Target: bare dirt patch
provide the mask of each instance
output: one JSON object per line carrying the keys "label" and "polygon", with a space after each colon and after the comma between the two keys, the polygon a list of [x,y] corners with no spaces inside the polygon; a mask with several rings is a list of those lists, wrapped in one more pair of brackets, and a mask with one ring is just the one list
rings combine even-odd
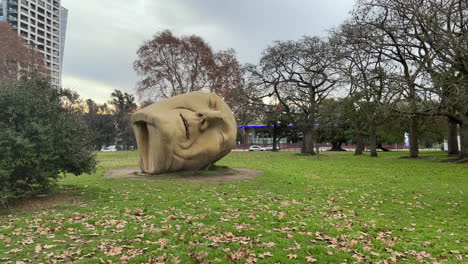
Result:
{"label": "bare dirt patch", "polygon": [[30,210],[34,210],[47,208],[52,207],[63,205],[75,205],[84,203],[76,197],[61,193],[56,194],[52,194],[48,196],[44,197],[36,197],[21,201],[14,207],[18,207],[22,209]]}
{"label": "bare dirt patch", "polygon": [[0,208],[0,219],[3,213],[7,210],[11,212],[24,211],[31,211],[49,209],[57,206],[68,205],[78,205],[82,206],[86,204],[77,197],[68,193],[54,193],[47,195],[40,195],[20,200],[10,205],[6,208]]}
{"label": "bare dirt patch", "polygon": [[209,183],[226,182],[231,182],[252,179],[262,174],[262,171],[240,168],[218,168],[209,170],[191,171],[176,172],[157,175],[150,175],[142,173],[139,167],[129,167],[127,168],[111,169],[105,173],[104,177],[109,178],[124,178],[134,180],[159,181],[166,180],[177,180],[195,182],[205,182]]}

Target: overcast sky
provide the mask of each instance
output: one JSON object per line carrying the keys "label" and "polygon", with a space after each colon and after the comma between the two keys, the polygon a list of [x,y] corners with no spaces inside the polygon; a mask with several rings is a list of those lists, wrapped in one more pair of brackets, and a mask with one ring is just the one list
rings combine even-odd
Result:
{"label": "overcast sky", "polygon": [[90,98],[101,103],[110,99],[110,92],[117,89],[134,94],[134,88],[138,78],[133,69],[132,65],[136,58],[136,52],[145,40],[151,39],[154,34],[165,29],[171,30],[176,36],[194,34],[203,37],[214,50],[233,48],[237,53],[238,60],[242,63],[258,63],[262,51],[276,40],[296,40],[305,35],[326,35],[327,30],[338,25],[346,19],[354,4],[354,0],[232,0],[104,0],[62,0],[62,4],[69,12],[63,70],[63,86],[77,91],[85,99]]}

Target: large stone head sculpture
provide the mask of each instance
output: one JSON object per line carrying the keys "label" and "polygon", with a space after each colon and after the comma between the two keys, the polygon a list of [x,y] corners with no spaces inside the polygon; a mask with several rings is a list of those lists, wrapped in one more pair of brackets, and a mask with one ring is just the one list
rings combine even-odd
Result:
{"label": "large stone head sculpture", "polygon": [[158,174],[173,171],[205,169],[230,152],[235,143],[237,129],[233,114],[228,106],[220,97],[213,93],[191,92],[160,101],[144,108],[132,115],[131,122],[137,141],[140,158],[140,165],[142,172],[150,174]]}

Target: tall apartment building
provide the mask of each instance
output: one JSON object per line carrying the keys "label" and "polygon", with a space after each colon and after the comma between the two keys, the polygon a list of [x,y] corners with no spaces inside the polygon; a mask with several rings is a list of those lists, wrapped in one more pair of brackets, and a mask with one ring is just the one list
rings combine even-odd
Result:
{"label": "tall apartment building", "polygon": [[68,14],[68,10],[61,6],[61,0],[0,0],[0,21],[7,21],[18,34],[26,40],[29,45],[38,49],[44,56],[45,63],[51,74],[51,83],[55,86],[61,86],[61,81],[63,58]]}

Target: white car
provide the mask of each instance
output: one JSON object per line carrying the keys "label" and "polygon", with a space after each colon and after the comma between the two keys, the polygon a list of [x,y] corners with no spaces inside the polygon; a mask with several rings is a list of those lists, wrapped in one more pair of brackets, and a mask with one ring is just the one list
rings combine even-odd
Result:
{"label": "white car", "polygon": [[249,147],[249,151],[265,151],[266,149],[257,145],[253,145]]}
{"label": "white car", "polygon": [[115,145],[110,145],[112,146],[102,147],[100,151],[108,152],[111,151],[117,151],[117,149]]}
{"label": "white car", "polygon": [[[268,146],[264,149],[268,151],[273,151],[273,146]],[[278,145],[276,150],[280,150],[280,148]]]}

